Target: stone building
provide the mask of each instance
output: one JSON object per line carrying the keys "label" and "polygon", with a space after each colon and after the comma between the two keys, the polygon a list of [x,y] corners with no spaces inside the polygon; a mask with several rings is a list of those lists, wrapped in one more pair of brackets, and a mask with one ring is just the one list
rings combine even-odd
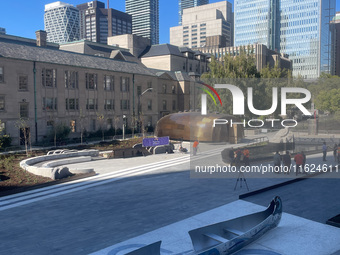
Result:
{"label": "stone building", "polygon": [[210,36],[222,36],[224,44],[222,47],[230,46],[233,45],[233,22],[232,3],[225,1],[209,4],[208,4],[191,8],[183,9],[182,24],[183,25],[170,28],[170,44],[180,46],[184,46],[192,48],[206,46],[206,38]]}
{"label": "stone building", "polygon": [[[37,31],[38,41],[6,35],[0,35],[0,119],[4,124],[5,130],[13,139],[12,144],[19,144],[22,137],[18,127],[18,122],[20,118],[24,120],[31,135],[32,142],[42,141],[53,129],[56,125],[60,124],[71,127],[71,137],[79,137],[81,130],[93,131],[115,127],[122,127],[123,119],[125,115],[128,128],[136,125],[138,113],[144,124],[154,125],[160,117],[166,114],[190,109],[188,103],[190,89],[184,88],[195,83],[191,78],[181,79],[182,74],[169,74],[149,69],[138,61],[130,61],[136,59],[128,52],[104,46],[95,48],[95,43],[91,42],[80,44],[80,52],[72,52],[59,49],[59,45],[46,42],[44,31]],[[147,88],[153,88],[151,91],[140,96]],[[97,55],[101,52],[108,55]],[[138,107],[139,101],[141,106],[139,111]]]}

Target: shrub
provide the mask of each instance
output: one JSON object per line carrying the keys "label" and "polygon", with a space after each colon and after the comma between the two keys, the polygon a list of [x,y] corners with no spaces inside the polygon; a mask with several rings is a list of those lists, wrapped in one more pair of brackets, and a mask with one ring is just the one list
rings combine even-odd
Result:
{"label": "shrub", "polygon": [[1,135],[0,138],[0,148],[4,148],[9,147],[11,146],[12,138],[8,135]]}

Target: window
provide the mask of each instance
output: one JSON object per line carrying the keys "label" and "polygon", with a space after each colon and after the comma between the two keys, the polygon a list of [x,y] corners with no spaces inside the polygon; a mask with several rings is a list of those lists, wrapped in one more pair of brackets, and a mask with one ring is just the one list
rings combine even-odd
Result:
{"label": "window", "polygon": [[72,98],[70,99],[66,99],[65,103],[66,105],[66,110],[78,110],[79,108],[79,99],[76,99]]}
{"label": "window", "polygon": [[90,73],[86,73],[86,87],[87,89],[96,90],[97,88],[97,74]]}
{"label": "window", "polygon": [[42,69],[42,85],[48,87],[56,87],[57,85],[56,76],[57,70],[55,69],[44,69],[46,68]]}
{"label": "window", "polygon": [[29,110],[28,103],[20,103],[20,118],[28,118],[29,116]]}
{"label": "window", "polygon": [[129,100],[122,100],[120,101],[121,103],[121,110],[127,110],[131,107],[130,106]]}
{"label": "window", "polygon": [[78,72],[74,71],[65,71],[65,88],[78,88]]}
{"label": "window", "polygon": [[4,111],[5,109],[5,96],[1,96],[0,94],[0,111]]}
{"label": "window", "polygon": [[19,78],[19,90],[28,90],[28,79],[27,75],[20,75]]}
{"label": "window", "polygon": [[91,110],[93,110],[98,109],[97,100],[95,99],[87,99],[87,102],[86,109]]}
{"label": "window", "polygon": [[104,102],[104,109],[107,110],[114,110],[114,101],[111,99],[105,99]]}
{"label": "window", "polygon": [[43,110],[57,110],[57,98],[53,98],[47,97],[48,98],[43,97]]}
{"label": "window", "polygon": [[152,110],[152,100],[148,100],[147,103],[147,110]]}
{"label": "window", "polygon": [[140,96],[142,92],[141,90],[141,86],[137,86],[137,96]]}
{"label": "window", "polygon": [[0,67],[0,83],[4,83],[4,71],[3,67]]}
{"label": "window", "polygon": [[113,127],[112,123],[113,123],[112,119],[107,119],[107,129],[111,129]]}
{"label": "window", "polygon": [[176,93],[175,89],[175,85],[172,85],[172,94],[175,94]]}
{"label": "window", "polygon": [[162,103],[163,107],[163,110],[167,110],[167,101],[165,100],[164,99]]}
{"label": "window", "polygon": [[76,121],[75,120],[71,120],[70,123],[70,129],[72,133],[76,132]]}
{"label": "window", "polygon": [[48,120],[46,123],[46,124],[48,128],[52,128],[54,125],[54,121],[52,120]]}
{"label": "window", "polygon": [[163,93],[166,94],[167,92],[167,88],[166,84],[163,84]]}
{"label": "window", "polygon": [[114,76],[110,75],[104,75],[104,90],[110,91],[114,90]]}
{"label": "window", "polygon": [[129,90],[129,78],[127,77],[123,77],[119,78],[121,79],[121,85],[120,83],[121,91],[124,92],[128,92]]}
{"label": "window", "polygon": [[175,111],[176,109],[176,100],[173,100],[172,105],[172,110]]}
{"label": "window", "polygon": [[148,88],[152,88],[152,82],[148,82],[147,84]]}

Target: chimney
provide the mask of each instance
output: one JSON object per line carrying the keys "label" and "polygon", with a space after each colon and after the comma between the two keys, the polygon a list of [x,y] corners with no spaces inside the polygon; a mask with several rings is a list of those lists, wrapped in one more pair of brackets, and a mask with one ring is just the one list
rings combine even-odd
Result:
{"label": "chimney", "polygon": [[46,46],[47,36],[47,32],[43,30],[39,30],[35,32],[36,36],[36,45],[40,47],[44,47]]}

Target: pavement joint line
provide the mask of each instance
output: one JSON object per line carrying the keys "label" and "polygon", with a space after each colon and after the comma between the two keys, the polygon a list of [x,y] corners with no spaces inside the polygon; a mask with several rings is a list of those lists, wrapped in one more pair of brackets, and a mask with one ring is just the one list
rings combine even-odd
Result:
{"label": "pavement joint line", "polygon": [[[74,187],[70,189],[58,192],[59,193],[46,194],[48,195],[33,198],[29,200],[24,201],[20,201],[14,204],[11,204],[0,207],[0,211],[2,211],[20,206],[43,200],[45,199],[54,197],[85,189],[88,188],[97,186],[113,182],[133,176],[144,173],[146,173],[150,172],[164,168],[164,164],[160,166],[155,168],[149,169],[147,169],[143,171],[135,171],[131,172],[124,176],[114,178],[106,179],[92,183],[78,187]],[[171,165],[178,165],[184,163],[185,163],[185,161],[181,161]],[[204,155],[206,156],[195,159],[196,160],[207,157],[209,157],[212,155]]]}
{"label": "pavement joint line", "polygon": [[[179,157],[181,158],[170,159],[159,162],[157,162],[146,164],[142,166],[138,166],[125,169],[118,170],[118,171],[94,176],[69,182],[55,185],[35,190],[29,191],[22,193],[11,195],[0,198],[0,206],[5,203],[1,203],[12,199],[18,198],[16,199],[21,200],[26,196],[33,195],[37,193],[42,194],[40,193],[45,191],[48,192],[51,190],[55,191],[61,189],[67,189],[67,185],[68,186],[75,184],[80,183],[80,184],[86,181],[99,180],[103,179],[106,176],[112,177],[113,175],[129,171],[136,169],[140,170],[145,168],[146,167],[158,166],[160,163],[166,167],[168,163],[169,163],[173,164],[174,162],[181,161],[188,159],[189,159],[190,162],[191,156],[192,155],[188,155],[184,156]],[[221,150],[219,149],[215,149],[213,150],[209,150],[209,155],[213,154],[217,150]]]}
{"label": "pavement joint line", "polygon": [[[31,203],[52,197],[55,197],[61,195],[66,194],[80,190],[116,181],[139,174],[145,173],[161,169],[170,165],[172,166],[182,164],[190,161],[190,157],[189,158],[185,157],[186,158],[181,157],[182,160],[178,160],[174,163],[175,162],[170,162],[151,169],[146,169],[142,172],[140,168],[136,171],[125,172],[123,174],[121,170],[117,176],[117,173],[110,173],[111,175],[107,176],[99,175],[100,179],[98,180],[88,180],[92,183],[86,183],[85,181],[77,185],[78,186],[69,187],[69,189],[64,189],[57,192],[57,194],[55,190],[50,191],[55,193],[52,194],[47,193],[43,194],[39,193],[38,195],[25,201],[21,201],[26,197],[21,197],[17,199],[13,199],[12,201],[7,201],[7,203],[1,203],[0,211]],[[209,157],[217,152],[213,152],[201,157],[192,159],[191,160],[198,160],[204,158]]]}
{"label": "pavement joint line", "polygon": [[[96,179],[101,177],[108,176],[113,174],[111,171],[110,173],[102,174],[89,177],[72,181],[64,183],[58,184],[43,188],[35,190],[33,190],[21,193],[11,195],[3,197],[0,198],[0,203],[1,205],[1,201],[5,201],[16,197],[23,197],[21,196],[37,193],[43,191],[52,189],[56,189],[58,187],[66,186],[81,182],[83,182],[92,179]],[[154,163],[146,164],[142,166],[138,166],[125,169],[118,170],[118,171],[114,173],[117,173],[124,171],[127,171],[143,167],[151,166],[159,164],[160,162],[156,162],[158,163]],[[163,163],[170,161],[183,159],[185,157],[181,157],[177,159],[176,159],[161,161],[162,164]]]}
{"label": "pavement joint line", "polygon": [[[75,187],[87,185],[86,181],[87,182],[94,182],[98,181],[105,180],[108,178],[112,178],[116,176],[119,176],[127,174],[141,171],[141,170],[149,168],[153,166],[144,166],[138,169],[136,168],[128,169],[123,169],[116,172],[112,172],[104,175],[99,175],[95,176],[96,178],[91,177],[82,181],[77,183],[73,183],[73,185],[63,186],[57,187],[53,189],[50,189],[46,191],[35,192],[34,194],[24,195],[18,197],[0,201],[0,206],[4,205],[18,201],[20,201],[26,198],[34,197],[36,194],[40,196],[48,194],[52,192],[57,192],[69,189],[75,188]],[[187,161],[186,157],[185,159],[181,158],[176,160],[176,162],[183,163]],[[165,167],[173,164],[173,162],[168,162],[160,166]]]}

